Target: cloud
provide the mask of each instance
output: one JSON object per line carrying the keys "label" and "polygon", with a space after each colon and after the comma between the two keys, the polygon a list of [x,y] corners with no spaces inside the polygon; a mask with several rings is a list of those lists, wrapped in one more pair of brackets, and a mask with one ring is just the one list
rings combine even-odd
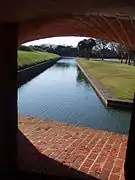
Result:
{"label": "cloud", "polygon": [[38,40],[25,43],[24,45],[35,45],[48,44],[63,45],[64,45],[75,46],[73,47],[77,46],[78,42],[84,39],[90,39],[87,37],[80,37],[70,36],[64,37],[65,36],[61,37],[55,37],[43,39]]}

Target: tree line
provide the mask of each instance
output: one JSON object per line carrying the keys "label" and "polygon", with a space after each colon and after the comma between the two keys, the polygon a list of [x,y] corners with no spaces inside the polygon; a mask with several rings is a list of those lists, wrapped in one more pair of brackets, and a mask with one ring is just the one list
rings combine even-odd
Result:
{"label": "tree line", "polygon": [[120,44],[117,46],[118,56],[118,57],[122,64],[123,63],[124,63],[125,60],[125,64],[131,65],[132,63],[135,67],[135,50],[128,47],[124,45]]}
{"label": "tree line", "polygon": [[90,39],[85,39],[79,42],[76,47],[71,46],[59,45],[50,45],[46,44],[30,46],[26,47],[27,46],[22,45],[18,48],[21,50],[34,51],[46,51],[48,52],[57,54],[61,56],[74,57],[84,57],[88,59],[92,57],[93,58],[101,58],[102,60],[105,58],[119,58],[122,64],[123,63],[125,58],[125,63],[129,64],[130,65],[133,61],[135,66],[134,56],[135,54],[133,50],[129,48],[124,45],[119,44],[114,42],[110,42],[105,40],[100,39],[88,38]]}

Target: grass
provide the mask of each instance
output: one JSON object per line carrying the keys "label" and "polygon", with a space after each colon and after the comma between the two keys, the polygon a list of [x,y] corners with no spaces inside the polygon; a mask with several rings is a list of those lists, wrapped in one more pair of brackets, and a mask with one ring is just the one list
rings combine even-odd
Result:
{"label": "grass", "polygon": [[103,86],[107,88],[114,96],[114,97],[125,100],[125,99],[128,100],[133,99],[133,97],[135,90],[135,66],[131,66],[124,64],[113,62],[97,61],[92,59],[88,60],[87,60],[83,58],[78,58],[77,60],[83,68],[87,70],[89,72],[101,82]]}
{"label": "grass", "polygon": [[51,53],[46,52],[34,51],[29,51],[31,52],[27,51],[18,51],[18,67],[20,68],[35,64],[43,61],[46,60],[53,58],[59,57],[58,55]]}

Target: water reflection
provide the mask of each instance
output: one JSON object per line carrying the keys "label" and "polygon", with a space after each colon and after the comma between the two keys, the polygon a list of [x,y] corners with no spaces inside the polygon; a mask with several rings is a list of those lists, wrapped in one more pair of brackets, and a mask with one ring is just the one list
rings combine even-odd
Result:
{"label": "water reflection", "polygon": [[60,69],[66,69],[70,67],[71,65],[69,63],[57,62],[59,63],[55,64],[55,68],[56,67]]}
{"label": "water reflection", "polygon": [[81,125],[90,127],[100,129],[127,134],[128,132],[130,120],[130,112],[128,111],[109,108],[105,108],[93,89],[87,79],[82,72],[78,68],[74,59],[62,59],[56,63],[56,64],[39,75],[18,89],[18,107],[19,113],[26,114],[34,115],[45,118],[50,119],[67,122],[68,123]]}
{"label": "water reflection", "polygon": [[70,59],[63,61],[64,60],[59,61],[55,64],[55,68],[56,67],[59,69],[63,69],[61,70],[66,69],[73,67],[76,67],[76,64],[74,63],[73,62],[71,59]]}
{"label": "water reflection", "polygon": [[77,65],[77,78],[76,79],[79,84],[82,83],[87,84],[89,87],[90,84],[88,80],[83,73],[79,68]]}

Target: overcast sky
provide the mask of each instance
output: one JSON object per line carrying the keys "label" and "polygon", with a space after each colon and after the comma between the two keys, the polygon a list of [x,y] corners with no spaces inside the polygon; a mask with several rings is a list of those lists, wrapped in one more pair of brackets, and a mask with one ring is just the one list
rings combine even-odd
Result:
{"label": "overcast sky", "polygon": [[78,42],[84,39],[88,39],[88,37],[76,37],[72,36],[66,37],[62,36],[64,37],[55,37],[43,39],[38,40],[29,42],[24,44],[27,45],[35,45],[48,44],[63,45],[75,46],[73,47],[77,46]]}

